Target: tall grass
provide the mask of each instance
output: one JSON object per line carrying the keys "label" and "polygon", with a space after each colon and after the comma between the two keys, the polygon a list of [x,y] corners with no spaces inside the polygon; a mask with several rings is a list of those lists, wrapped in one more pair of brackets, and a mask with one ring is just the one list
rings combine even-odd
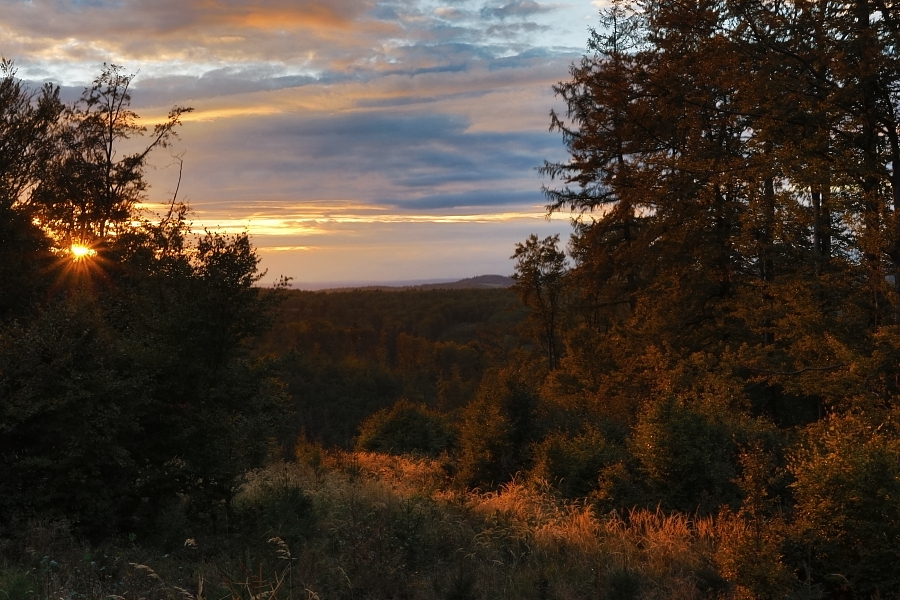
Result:
{"label": "tall grass", "polygon": [[516,480],[489,494],[455,489],[440,460],[363,453],[330,452],[300,462],[278,464],[249,474],[234,501],[235,531],[228,540],[199,536],[166,556],[142,554],[136,545],[119,547],[114,578],[95,577],[93,584],[75,582],[81,548],[71,539],[62,544],[55,560],[60,571],[70,575],[22,592],[21,577],[37,582],[39,573],[7,565],[3,573],[19,576],[15,593],[0,593],[2,598],[223,598],[354,600],[376,599],[437,600],[654,599],[755,598],[753,590],[741,584],[741,572],[728,546],[750,538],[753,529],[735,515],[703,518],[645,510],[598,515],[589,504],[560,500],[547,485]]}

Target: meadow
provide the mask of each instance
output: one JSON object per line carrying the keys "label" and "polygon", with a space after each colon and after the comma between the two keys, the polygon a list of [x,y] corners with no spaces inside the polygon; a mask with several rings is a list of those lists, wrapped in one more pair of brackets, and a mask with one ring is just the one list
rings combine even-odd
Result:
{"label": "meadow", "polygon": [[402,457],[366,452],[323,451],[311,446],[301,446],[296,461],[280,463],[249,473],[234,501],[233,521],[217,531],[193,527],[174,511],[160,522],[154,546],[170,548],[165,553],[144,547],[146,541],[124,538],[95,547],[84,543],[62,522],[33,521],[13,540],[4,540],[0,585],[9,599],[45,598],[248,599],[513,599],[752,598],[761,590],[744,586],[749,577],[757,582],[763,568],[771,588],[796,598],[817,598],[816,586],[802,585],[790,590],[788,574],[767,563],[769,549],[754,524],[728,512],[702,517],[645,509],[599,514],[589,503],[562,500],[546,482],[511,481],[493,492],[463,491],[453,486],[440,459]]}

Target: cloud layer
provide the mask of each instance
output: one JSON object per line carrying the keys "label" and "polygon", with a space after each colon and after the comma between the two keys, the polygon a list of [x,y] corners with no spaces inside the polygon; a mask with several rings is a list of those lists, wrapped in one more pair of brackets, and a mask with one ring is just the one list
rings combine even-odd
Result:
{"label": "cloud layer", "polygon": [[[587,0],[565,5],[527,0],[153,0],[0,0],[0,54],[14,60],[23,79],[61,83],[64,96],[73,100],[106,62],[121,64],[135,73],[134,108],[148,121],[162,117],[173,103],[196,107],[175,149],[184,159],[184,176],[178,196],[190,200],[200,225],[249,228],[268,266],[303,281],[439,278],[509,271],[513,244],[532,232],[565,231],[565,220],[548,224],[542,217],[543,200],[534,167],[563,155],[559,138],[547,132],[547,114],[556,102],[550,86],[567,76],[569,65],[580,56],[597,9]],[[170,198],[178,177],[172,157],[156,155],[149,204]]]}

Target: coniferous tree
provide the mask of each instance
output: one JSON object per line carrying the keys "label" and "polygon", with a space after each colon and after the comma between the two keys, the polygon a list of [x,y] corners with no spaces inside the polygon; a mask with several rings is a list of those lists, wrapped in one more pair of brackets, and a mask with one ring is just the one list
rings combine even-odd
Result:
{"label": "coniferous tree", "polygon": [[[801,545],[817,529],[825,536],[805,547],[820,568],[837,569],[838,553],[849,562],[839,571],[851,589],[869,594],[893,590],[894,581],[882,578],[874,588],[857,544],[871,523],[862,517],[839,527],[811,508],[826,494],[803,469],[816,469],[848,490],[870,476],[872,465],[885,463],[884,438],[855,449],[837,442],[822,452],[820,418],[839,424],[850,418],[859,431],[890,430],[897,399],[898,278],[897,274],[900,79],[896,6],[879,2],[612,2],[603,30],[592,33],[590,52],[555,89],[569,109],[564,116],[552,114],[552,127],[561,132],[570,156],[566,161],[546,164],[542,172],[561,183],[547,190],[549,212],[571,210],[576,221],[570,278],[574,300],[565,359],[547,389],[577,410],[630,425],[628,448],[635,461],[621,463],[648,486],[650,497],[684,510],[736,502],[738,481],[747,502],[775,491],[747,487],[747,446],[766,446],[767,461],[776,466],[786,453],[801,457],[790,466],[799,483],[780,498],[816,515],[814,526],[800,518],[786,536]],[[878,491],[864,512],[894,514],[897,501]],[[600,490],[612,490],[629,475],[601,470]],[[850,492],[828,500],[849,513]],[[791,448],[794,432],[807,442],[806,450]],[[841,594],[832,580],[825,589]]]}

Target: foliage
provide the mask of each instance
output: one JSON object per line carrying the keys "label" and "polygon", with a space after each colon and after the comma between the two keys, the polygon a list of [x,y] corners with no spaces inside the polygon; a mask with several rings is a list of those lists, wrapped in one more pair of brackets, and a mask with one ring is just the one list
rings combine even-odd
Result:
{"label": "foliage", "polygon": [[[109,66],[76,106],[63,108],[52,85],[35,95],[17,83],[7,62],[0,92],[0,272],[23,291],[0,294],[0,526],[29,528],[29,516],[70,519],[79,533],[132,533],[174,551],[182,536],[199,543],[197,555],[231,554],[218,576],[222,597],[437,598],[805,598],[896,597],[900,478],[896,424],[900,357],[900,84],[898,24],[890,3],[615,2],[602,11],[604,28],[591,33],[588,53],[555,88],[567,111],[550,117],[570,156],[544,166],[549,213],[568,211],[575,226],[567,263],[556,238],[530,237],[515,249],[517,283],[513,291],[290,293],[276,316],[277,330],[265,335],[266,311],[282,296],[256,290],[258,257],[246,235],[192,234],[177,201],[159,223],[136,219],[148,152],[172,141],[183,109],[176,107],[143,152],[115,158],[119,142],[142,132],[129,108],[130,77]],[[70,593],[164,598],[181,592],[143,564],[133,568],[154,583],[119,589],[101,576],[65,580],[53,555],[19,550],[9,579],[20,594],[22,572],[48,597]],[[277,442],[287,448],[298,433],[297,464],[263,466]],[[547,363],[539,367],[514,329],[527,318]],[[86,237],[98,255],[74,262],[65,244]],[[329,451],[314,444],[348,445],[360,424],[357,453]],[[277,353],[289,376],[283,385],[268,354]],[[196,566],[196,598],[210,579]],[[458,442],[448,446],[450,422],[458,427]],[[298,417],[285,420],[288,394]],[[440,462],[423,457],[447,449]]]}
{"label": "foliage", "polygon": [[[560,407],[568,425],[543,442],[545,451],[566,447],[581,431],[570,422],[619,424],[630,432],[623,456],[599,467],[598,487],[588,494],[597,506],[657,505],[677,511],[732,515],[732,532],[720,565],[740,597],[768,597],[823,593],[833,597],[897,595],[892,568],[900,532],[873,524],[895,522],[890,420],[898,402],[896,334],[900,310],[900,229],[897,214],[900,203],[900,72],[897,68],[898,31],[894,8],[878,2],[836,3],[659,2],[613,2],[600,12],[604,27],[591,33],[589,52],[554,89],[566,106],[565,113],[551,113],[551,129],[560,132],[569,157],[544,164],[548,213],[569,212],[575,226],[569,253],[574,265],[561,277],[569,300],[561,320],[565,354],[542,388],[548,405]],[[781,469],[784,456],[792,456],[787,478]],[[588,444],[598,453],[604,442]]]}
{"label": "foliage", "polygon": [[[486,372],[507,361],[521,344],[516,330],[524,315],[511,291],[502,289],[479,290],[346,290],[330,292],[284,291],[284,301],[272,312],[275,326],[254,340],[255,353],[284,355],[285,376],[296,416],[294,430],[327,446],[351,447],[362,422],[376,412],[390,407],[401,398],[452,414],[473,399]],[[294,441],[288,438],[281,443],[289,447]]]}
{"label": "foliage", "polygon": [[[894,60],[896,33],[878,5],[862,3],[856,13],[830,4],[707,2],[698,7],[649,1],[634,4],[618,1],[606,13],[609,29],[595,32],[589,41],[590,53],[571,69],[572,78],[554,88],[568,106],[565,115],[552,114],[552,128],[561,133],[570,159],[545,165],[542,172],[561,184],[547,190],[549,212],[571,210],[576,223],[570,280],[581,340],[592,338],[590,345],[567,343],[581,369],[572,375],[616,402],[638,402],[647,394],[641,358],[650,345],[670,348],[684,357],[701,350],[715,354],[740,351],[746,378],[776,395],[785,390],[801,404],[841,402],[839,383],[851,361],[866,361],[879,330],[896,322],[895,258],[897,181],[892,165],[900,163],[897,145],[898,75]],[[601,360],[576,355],[606,346]],[[843,42],[853,49],[846,54],[832,51]]]}
{"label": "foliage", "polygon": [[803,441],[792,457],[789,468],[794,480],[791,486],[796,497],[797,532],[813,556],[812,570],[828,576],[829,588],[856,595],[892,597],[898,593],[900,586],[896,573],[897,549],[896,542],[900,536],[900,449],[894,417],[874,425],[862,415],[832,416],[809,427],[803,432]]}
{"label": "foliage", "polygon": [[553,432],[542,439],[534,450],[534,466],[529,473],[529,477],[553,483],[564,498],[573,499],[586,497],[597,487],[599,474],[603,468],[615,463],[623,458],[623,449],[606,437],[599,428],[588,424],[583,430],[573,435],[564,431]]}
{"label": "foliage", "polygon": [[[51,86],[36,97],[15,80],[12,68],[4,61],[0,93],[4,118],[0,125],[0,146],[12,159],[3,163],[1,220],[0,255],[16,275],[3,282],[0,309],[0,480],[7,482],[0,498],[0,528],[33,516],[68,519],[91,536],[151,530],[159,516],[175,503],[185,503],[192,518],[205,520],[227,511],[241,474],[267,459],[285,406],[283,389],[270,360],[250,358],[245,341],[263,330],[276,295],[262,296],[256,288],[258,258],[246,234],[231,236],[210,232],[195,236],[186,221],[188,209],[173,200],[168,214],[153,223],[134,211],[146,187],[142,175],[149,152],[172,141],[180,115],[189,109],[175,108],[143,153],[119,156],[119,143],[144,131],[129,108],[129,82],[118,66],[107,67],[76,106],[64,110]],[[88,244],[94,253],[82,256],[69,252],[69,242]]]}
{"label": "foliage", "polygon": [[532,465],[531,446],[538,438],[540,433],[537,419],[538,397],[533,385],[523,373],[508,369],[483,382],[476,397],[463,411],[459,434],[458,481],[465,485],[487,489],[494,489],[508,481],[520,471],[525,471]]}
{"label": "foliage", "polygon": [[516,282],[513,287],[523,304],[531,309],[531,322],[536,331],[536,336],[547,360],[547,369],[553,371],[558,365],[560,357],[559,329],[563,306],[564,277],[566,257],[557,247],[559,240],[559,234],[540,240],[533,234],[522,244],[518,242],[512,258],[516,260],[514,278]]}
{"label": "foliage", "polygon": [[48,240],[45,233],[33,223],[33,212],[22,202],[39,182],[52,157],[55,141],[55,125],[63,109],[56,88],[46,84],[38,95],[27,89],[15,76],[16,71],[10,61],[3,58],[0,62],[0,188],[0,319],[4,320],[24,313],[44,290],[40,274],[52,264]]}
{"label": "foliage", "polygon": [[134,75],[125,75],[121,66],[104,64],[103,71],[83,93],[79,101],[66,111],[57,142],[57,154],[34,191],[31,201],[44,228],[52,233],[60,247],[67,248],[74,243],[91,245],[111,234],[125,232],[146,187],[143,175],[151,150],[167,147],[177,137],[176,130],[182,115],[191,112],[191,108],[177,106],[172,108],[166,121],[155,126],[150,143],[142,150],[120,156],[122,142],[144,134],[147,128],[138,124],[138,115],[130,109],[130,85]]}
{"label": "foliage", "polygon": [[117,524],[116,507],[130,491],[128,482],[136,479],[137,465],[129,444],[140,429],[132,407],[139,406],[144,399],[143,381],[124,351],[120,340],[104,321],[97,306],[83,294],[47,308],[27,325],[6,328],[0,340],[0,399],[0,438],[2,479],[6,482],[1,500],[5,519],[35,511],[39,514],[66,517],[93,526]]}
{"label": "foliage", "polygon": [[420,404],[414,404],[402,398],[388,410],[380,410],[361,423],[356,445],[359,450],[396,454],[418,454],[434,457],[447,450],[453,442],[453,432],[445,417]]}
{"label": "foliage", "polygon": [[[234,503],[240,514],[272,518],[235,521],[241,529],[227,537],[204,530],[164,552],[123,541],[101,548],[86,547],[60,529],[32,522],[5,549],[4,560],[19,558],[15,572],[26,573],[32,587],[47,597],[118,595],[127,598],[178,598],[191,597],[244,598],[266,592],[272,598],[417,598],[422,600],[464,598],[503,600],[527,598],[749,598],[747,572],[735,573],[723,556],[734,558],[734,539],[752,535],[752,529],[733,515],[696,517],[645,510],[598,515],[582,504],[562,501],[545,484],[514,481],[490,493],[457,492],[438,461],[367,453],[324,452],[319,470],[300,464],[276,464],[249,474]],[[796,579],[786,572],[782,598],[799,598]],[[281,526],[303,533],[291,540],[271,535]],[[303,499],[285,514],[281,512],[288,498]]]}
{"label": "foliage", "polygon": [[244,542],[262,553],[266,550],[265,545],[275,537],[290,548],[298,549],[311,538],[314,532],[315,518],[312,501],[308,493],[291,481],[287,474],[270,471],[267,477],[254,477],[252,486],[242,492],[235,503],[233,530],[249,539]]}

